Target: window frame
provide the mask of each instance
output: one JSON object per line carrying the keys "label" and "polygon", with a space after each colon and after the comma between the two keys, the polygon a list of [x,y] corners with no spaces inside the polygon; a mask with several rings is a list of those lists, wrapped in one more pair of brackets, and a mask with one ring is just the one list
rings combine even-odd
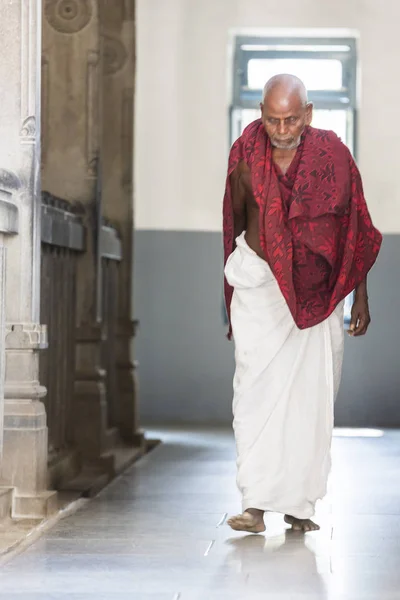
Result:
{"label": "window frame", "polygon": [[[235,38],[233,90],[230,111],[230,132],[232,133],[234,114],[237,110],[250,109],[258,109],[263,90],[249,90],[248,85],[248,62],[253,59],[326,59],[339,60],[342,64],[342,76],[343,86],[342,90],[309,90],[308,95],[316,110],[346,110],[348,114],[349,136],[346,141],[356,157],[357,153],[357,39],[350,37],[308,37],[246,36],[240,35]],[[316,51],[311,48],[319,47]]]}

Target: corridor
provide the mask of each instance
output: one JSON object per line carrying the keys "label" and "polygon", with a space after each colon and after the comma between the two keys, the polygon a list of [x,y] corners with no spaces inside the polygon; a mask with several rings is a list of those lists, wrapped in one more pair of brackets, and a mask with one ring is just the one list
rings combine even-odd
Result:
{"label": "corridor", "polygon": [[392,600],[400,598],[400,460],[400,432],[341,430],[336,432],[333,450],[332,493],[319,507],[318,520],[322,526],[321,531],[304,537],[286,530],[281,517],[274,515],[267,517],[267,536],[248,536],[231,532],[225,523],[226,514],[238,511],[239,501],[235,486],[235,448],[230,430],[196,430],[190,431],[168,430],[147,432],[147,437],[160,437],[164,441],[113,483],[79,512],[63,520],[24,553],[2,566],[0,578],[0,599],[9,600],[305,600]]}

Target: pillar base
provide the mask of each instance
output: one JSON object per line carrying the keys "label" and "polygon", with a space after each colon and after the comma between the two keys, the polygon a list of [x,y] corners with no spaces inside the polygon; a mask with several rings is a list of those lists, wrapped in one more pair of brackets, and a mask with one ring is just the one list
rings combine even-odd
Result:
{"label": "pillar base", "polygon": [[75,445],[84,462],[97,457],[107,449],[107,407],[105,381],[106,373],[101,366],[101,350],[103,338],[102,325],[90,323],[82,323],[77,331],[76,362],[77,367],[75,375],[73,409],[73,433]]}
{"label": "pillar base", "polygon": [[90,459],[96,458],[102,454],[107,448],[107,409],[105,387],[103,381],[76,381],[74,391],[74,407],[75,411],[74,420],[74,439],[76,447],[84,461]]}
{"label": "pillar base", "polygon": [[11,519],[12,511],[13,489],[9,487],[0,487],[0,525],[7,522]]}
{"label": "pillar base", "polygon": [[58,511],[58,496],[57,492],[45,491],[47,492],[41,492],[35,495],[15,495],[13,501],[13,507],[12,514],[13,518],[24,518],[41,519],[46,518],[54,514]]}
{"label": "pillar base", "polygon": [[131,361],[132,341],[135,336],[138,325],[138,321],[124,320],[119,320],[118,337],[118,341],[119,345],[118,358],[116,366],[117,371],[119,415],[119,430],[123,441],[137,447],[144,445],[144,434],[139,428],[138,400],[139,392],[139,386],[137,373],[138,369],[138,361]]}
{"label": "pillar base", "polygon": [[53,491],[46,491],[47,485],[47,456],[48,432],[46,424],[46,415],[43,403],[38,400],[16,400],[5,400],[4,421],[4,444],[3,448],[2,477],[13,488],[11,518],[25,518],[42,519],[49,516],[58,510],[57,493]]}
{"label": "pillar base", "polygon": [[47,478],[48,432],[46,424],[46,416],[44,404],[38,400],[6,400],[4,407],[4,438],[2,468],[2,478],[10,485],[15,488],[20,495],[36,495],[47,489]]}

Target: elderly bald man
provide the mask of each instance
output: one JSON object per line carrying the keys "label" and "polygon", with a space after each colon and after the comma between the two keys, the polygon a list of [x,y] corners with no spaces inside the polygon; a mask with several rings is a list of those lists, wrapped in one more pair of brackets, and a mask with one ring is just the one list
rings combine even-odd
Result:
{"label": "elderly bald man", "polygon": [[259,533],[265,531],[264,512],[281,512],[292,528],[307,532],[320,528],[312,520],[317,500],[325,497],[329,472],[334,403],[340,383],[344,335],[343,309],[345,296],[356,290],[349,335],[357,337],[365,334],[370,323],[366,278],[377,257],[381,244],[381,235],[373,226],[365,201],[359,172],[348,149],[333,132],[311,128],[312,110],[304,84],[294,76],[280,75],[271,79],[265,87],[260,119],[250,124],[231,149],[223,210],[226,306],[235,347],[236,369],[234,379],[233,422],[237,451],[237,483],[242,496],[242,513],[227,521],[233,529]]}

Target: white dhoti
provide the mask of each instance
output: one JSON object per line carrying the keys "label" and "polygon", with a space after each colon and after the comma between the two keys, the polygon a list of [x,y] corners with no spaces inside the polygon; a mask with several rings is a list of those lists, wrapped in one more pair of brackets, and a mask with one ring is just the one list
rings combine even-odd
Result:
{"label": "white dhoti", "polygon": [[237,483],[243,499],[243,510],[253,508],[287,514],[300,519],[313,517],[316,501],[325,496],[330,468],[330,454],[333,426],[333,410],[341,375],[344,341],[343,302],[325,322],[308,329],[299,330],[296,325],[269,265],[248,247],[243,233],[236,241],[237,247],[228,260],[225,270],[226,278],[234,290],[231,308],[231,318],[235,348],[236,368],[234,380],[233,422],[237,451]]}

